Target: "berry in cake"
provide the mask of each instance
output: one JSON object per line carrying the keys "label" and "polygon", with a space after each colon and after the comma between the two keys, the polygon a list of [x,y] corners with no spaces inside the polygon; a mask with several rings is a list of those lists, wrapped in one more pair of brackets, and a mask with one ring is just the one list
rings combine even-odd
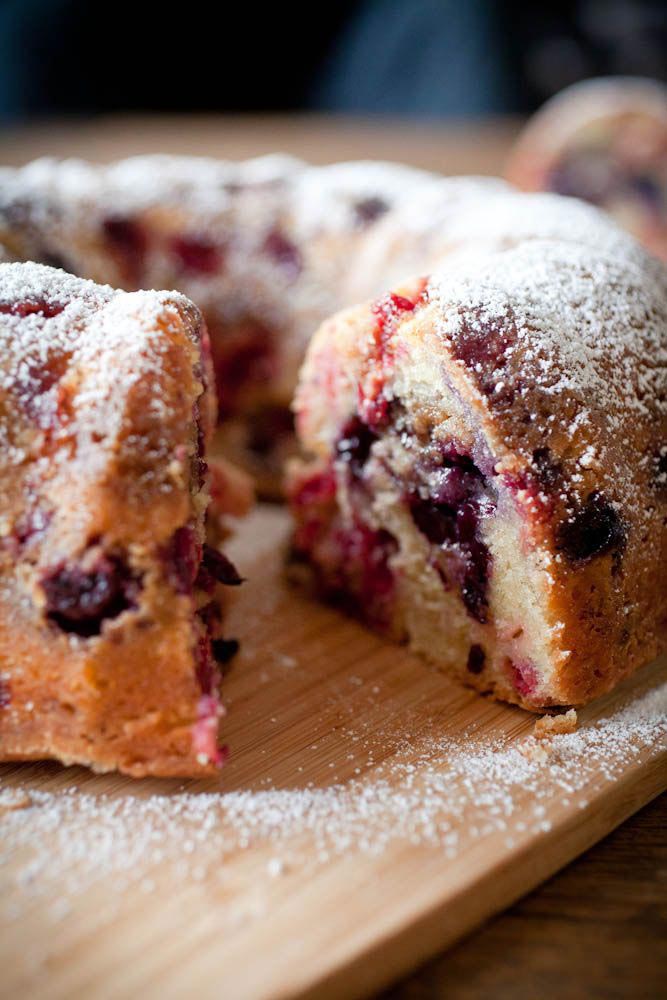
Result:
{"label": "berry in cake", "polygon": [[[115,291],[43,266],[28,264],[0,264],[0,365],[2,369],[0,489],[3,504],[0,526],[0,647],[2,694],[0,701],[0,760],[52,758],[135,775],[194,775],[215,773],[226,755],[219,742],[221,666],[235,651],[222,632],[225,593],[242,581],[230,561],[205,541],[210,477],[206,451],[215,419],[206,328],[197,309],[178,293]],[[242,507],[233,476],[217,476],[222,510]]]}

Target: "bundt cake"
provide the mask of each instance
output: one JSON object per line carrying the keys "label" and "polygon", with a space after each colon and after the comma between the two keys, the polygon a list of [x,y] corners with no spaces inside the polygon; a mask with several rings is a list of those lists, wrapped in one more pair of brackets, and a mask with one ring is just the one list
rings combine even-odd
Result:
{"label": "bundt cake", "polygon": [[369,304],[348,309],[325,322],[310,343],[295,400],[297,431],[305,456],[291,465],[288,493],[296,524],[291,572],[307,578],[322,593],[473,687],[529,709],[588,702],[664,649],[667,624],[667,271],[600,213],[568,199],[545,196],[507,195],[495,221],[487,205],[456,219],[461,242],[432,276],[407,282]]}
{"label": "bundt cake", "polygon": [[[210,485],[205,452],[215,418],[207,331],[198,310],[182,295],[165,292],[121,292],[33,263],[0,263],[0,494],[0,756],[1,760],[49,758],[86,764],[97,770],[118,769],[132,775],[195,775],[215,772],[225,754],[218,746],[219,721],[223,713],[218,691],[220,675],[218,663],[234,650],[221,635],[220,585],[237,585],[241,580],[230,562],[204,539]],[[234,476],[221,477],[228,494],[220,504],[238,512],[244,498],[234,494]]]}
{"label": "bundt cake", "polygon": [[519,138],[508,165],[507,175],[514,184],[527,191],[547,190],[584,199],[603,208],[656,255],[667,260],[667,87],[652,80],[619,77],[590,80],[571,86],[551,100],[530,120]]}
{"label": "bundt cake", "polygon": [[[102,167],[75,161],[39,161],[19,170],[0,170],[0,239],[13,257],[35,259],[126,288],[176,286],[201,305],[211,330],[213,367],[221,399],[219,436],[228,453],[250,448],[264,472],[291,439],[287,410],[304,350],[315,327],[343,305],[372,299],[325,322],[309,348],[295,404],[304,456],[289,472],[289,497],[296,521],[292,566],[307,570],[319,589],[478,688],[530,708],[585,702],[654,656],[664,643],[667,469],[666,272],[607,216],[583,202],[553,194],[520,194],[502,181],[471,178],[447,179],[392,164],[355,163],[317,169],[279,156],[236,164],[184,158],[146,157]],[[161,531],[159,517],[144,544],[154,553],[177,528]],[[197,531],[190,577],[208,583],[213,568],[197,571],[202,535]],[[192,595],[171,596],[186,617],[194,615]],[[213,613],[194,614],[204,633]],[[172,604],[159,603],[165,629]],[[104,624],[99,642],[121,622]],[[214,493],[228,495],[224,475]]]}

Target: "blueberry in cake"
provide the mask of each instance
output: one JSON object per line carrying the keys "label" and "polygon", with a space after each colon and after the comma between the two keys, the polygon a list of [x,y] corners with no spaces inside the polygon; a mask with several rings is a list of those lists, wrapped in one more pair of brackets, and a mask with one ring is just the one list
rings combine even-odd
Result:
{"label": "blueberry in cake", "polygon": [[[322,326],[309,346],[294,404],[303,458],[292,463],[287,490],[295,520],[293,567],[311,578],[318,590],[476,689],[532,709],[587,702],[651,659],[665,646],[667,619],[667,274],[662,264],[601,218],[581,243],[549,234],[539,239],[540,221],[534,220],[532,237],[513,238],[471,256],[454,258],[426,279],[414,279],[371,303],[339,313]],[[566,219],[571,202],[560,200]]]}
{"label": "blueberry in cake", "polygon": [[[215,420],[207,331],[198,310],[181,294],[162,292],[124,293],[33,263],[0,263],[0,435],[0,760],[52,758],[135,775],[191,775],[215,773],[225,755],[217,740],[223,708],[219,697],[220,661],[233,654],[233,643],[221,637],[222,603],[225,588],[241,582],[234,567],[205,537],[210,480],[205,452]],[[227,507],[237,506],[230,477]]]}
{"label": "blueberry in cake", "polygon": [[528,191],[544,190],[584,199],[605,209],[657,256],[667,260],[667,88],[658,82],[644,79],[616,77],[596,79],[573,85],[549,101],[529,122],[519,138],[508,166],[508,178],[519,187]]}

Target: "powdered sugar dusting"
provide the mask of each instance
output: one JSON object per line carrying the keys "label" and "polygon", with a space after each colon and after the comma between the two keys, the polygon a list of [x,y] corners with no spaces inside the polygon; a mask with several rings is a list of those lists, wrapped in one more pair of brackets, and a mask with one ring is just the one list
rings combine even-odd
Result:
{"label": "powdered sugar dusting", "polygon": [[229,876],[226,864],[244,852],[259,851],[266,877],[273,879],[358,852],[378,856],[398,842],[439,851],[452,862],[477,842],[501,837],[507,851],[526,837],[546,833],[572,808],[586,809],[587,802],[641,761],[658,758],[667,752],[667,684],[663,683],[597,722],[546,741],[546,754],[533,757],[518,740],[479,738],[473,734],[442,739],[432,735],[406,740],[390,759],[361,778],[328,787],[163,795],[95,794],[74,789],[54,793],[29,784],[0,787],[1,863],[5,870],[2,909],[6,918],[36,897],[58,893],[60,902],[52,917],[56,919],[83,894],[102,881],[111,897],[120,900],[127,891],[151,892],[168,868],[170,889],[192,882],[221,883]]}
{"label": "powdered sugar dusting", "polygon": [[[455,261],[431,280],[429,293],[437,308],[439,332],[457,357],[458,344],[467,338],[488,344],[477,361],[467,366],[492,411],[500,416],[506,443],[529,459],[534,448],[550,448],[561,457],[572,496],[584,495],[592,482],[626,510],[636,511],[646,533],[656,512],[650,498],[650,469],[667,420],[667,272],[661,263],[649,257],[631,240],[608,224],[595,228],[598,245],[593,254],[589,243],[536,237],[507,250],[497,248],[472,260]],[[510,421],[502,417],[508,412],[508,401],[512,401]],[[487,348],[495,337],[497,349]]]}
{"label": "powdered sugar dusting", "polygon": [[[86,464],[104,459],[105,452],[116,448],[126,418],[127,394],[143,380],[151,379],[152,391],[150,405],[156,419],[166,420],[170,401],[158,374],[163,369],[170,344],[163,332],[177,324],[195,340],[195,334],[181,319],[178,312],[193,309],[184,297],[172,292],[138,292],[129,294],[74,277],[62,271],[31,263],[0,264],[0,350],[3,360],[0,387],[29,418],[30,426],[66,440],[73,433],[70,419],[63,424],[53,418],[64,383],[75,400],[77,429],[80,445],[95,440],[94,454],[84,448],[81,453]],[[27,454],[16,444],[18,421],[2,422],[0,437],[8,459],[15,464],[23,462]],[[136,448],[141,451],[142,441],[135,441]]]}

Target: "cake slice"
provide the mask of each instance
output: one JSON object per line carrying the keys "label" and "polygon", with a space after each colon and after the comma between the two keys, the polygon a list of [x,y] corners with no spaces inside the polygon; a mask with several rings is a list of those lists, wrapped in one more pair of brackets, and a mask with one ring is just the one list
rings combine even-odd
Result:
{"label": "cake slice", "polygon": [[[215,656],[223,660],[234,648],[220,636],[222,586],[241,582],[231,562],[205,542],[209,474],[205,452],[215,419],[207,333],[199,311],[183,296],[169,292],[121,292],[37,264],[0,264],[0,760],[51,758],[134,775],[201,775],[215,772],[225,756],[217,741],[222,708],[219,696],[220,669]],[[231,495],[221,505],[238,506]]]}
{"label": "cake slice", "polygon": [[369,305],[346,310],[323,325],[310,344],[296,397],[297,430],[305,457],[291,467],[288,489],[295,525],[292,567],[313,580],[319,591],[469,685],[530,709],[583,703],[611,688],[666,647],[667,613],[667,272],[630,238],[617,233],[597,247],[537,238],[454,265],[428,279],[411,282]]}

